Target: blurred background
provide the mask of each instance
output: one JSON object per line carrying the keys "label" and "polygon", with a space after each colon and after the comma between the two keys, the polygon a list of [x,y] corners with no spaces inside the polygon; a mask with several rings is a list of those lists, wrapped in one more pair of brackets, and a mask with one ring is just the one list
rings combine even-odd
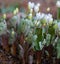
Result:
{"label": "blurred background", "polygon": [[[27,9],[27,2],[29,1],[33,2],[42,4],[41,5],[40,10],[42,12],[48,13],[48,12],[52,13],[54,18],[56,18],[56,9],[57,11],[56,5],[56,1],[58,0],[0,0],[0,13],[4,13],[10,11],[11,11],[15,8],[13,7],[17,7],[17,5],[20,9],[20,11],[26,11]],[[4,9],[8,8],[7,11]],[[10,6],[10,7],[9,8],[9,6]]]}

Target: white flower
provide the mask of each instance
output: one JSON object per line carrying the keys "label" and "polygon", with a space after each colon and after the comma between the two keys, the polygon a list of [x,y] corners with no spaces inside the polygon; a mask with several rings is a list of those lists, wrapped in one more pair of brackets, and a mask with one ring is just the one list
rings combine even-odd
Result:
{"label": "white flower", "polygon": [[34,7],[34,11],[37,13],[39,11],[40,3],[37,3]]}
{"label": "white flower", "polygon": [[37,3],[37,6],[40,7],[40,3]]}
{"label": "white flower", "polygon": [[40,20],[41,15],[40,11],[39,13],[36,13],[36,19],[39,20]]}
{"label": "white flower", "polygon": [[31,6],[32,4],[32,8],[33,8],[35,4],[32,2]]}
{"label": "white flower", "polygon": [[34,8],[34,11],[37,13],[39,10],[39,6],[36,5]]}
{"label": "white flower", "polygon": [[59,7],[60,7],[60,1],[57,1],[56,6]]}
{"label": "white flower", "polygon": [[52,14],[49,13],[48,16],[51,17],[52,17]]}
{"label": "white flower", "polygon": [[36,19],[39,20],[44,18],[45,14],[43,13],[38,12],[37,14],[36,12]]}
{"label": "white flower", "polygon": [[48,21],[50,17],[47,15],[45,15],[44,20],[45,18],[46,22]]}
{"label": "white flower", "polygon": [[43,13],[41,13],[41,17],[40,17],[42,20],[45,16],[45,14]]}
{"label": "white flower", "polygon": [[47,24],[52,24],[53,19],[51,14],[46,14],[48,15],[45,15],[44,19],[45,19]]}
{"label": "white flower", "polygon": [[33,2],[29,2],[28,5],[29,10],[30,9],[34,8],[34,3]]}

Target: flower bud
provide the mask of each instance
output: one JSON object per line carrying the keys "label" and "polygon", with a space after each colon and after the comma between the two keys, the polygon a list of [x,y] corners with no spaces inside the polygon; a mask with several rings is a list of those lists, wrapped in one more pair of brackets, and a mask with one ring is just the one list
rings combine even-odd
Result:
{"label": "flower bud", "polygon": [[17,9],[16,7],[16,13],[20,12],[19,11],[18,7]]}
{"label": "flower bud", "polygon": [[3,18],[6,19],[6,14],[3,14]]}
{"label": "flower bud", "polygon": [[13,14],[16,15],[16,10],[14,10]]}

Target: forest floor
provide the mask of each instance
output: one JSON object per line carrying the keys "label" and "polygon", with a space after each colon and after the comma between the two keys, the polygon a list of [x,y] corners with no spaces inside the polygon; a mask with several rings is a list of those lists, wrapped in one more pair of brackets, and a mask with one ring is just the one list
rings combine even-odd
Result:
{"label": "forest floor", "polygon": [[0,47],[0,64],[20,64],[20,62],[18,58],[11,55],[12,54],[7,53],[2,49]]}

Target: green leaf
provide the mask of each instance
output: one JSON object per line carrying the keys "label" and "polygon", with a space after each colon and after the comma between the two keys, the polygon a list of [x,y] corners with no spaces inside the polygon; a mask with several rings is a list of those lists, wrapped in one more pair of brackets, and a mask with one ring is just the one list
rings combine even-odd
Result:
{"label": "green leaf", "polygon": [[48,32],[48,33],[52,35],[52,36],[55,35],[55,31],[52,25],[50,27],[49,25]]}
{"label": "green leaf", "polygon": [[40,28],[36,28],[37,39],[36,46],[36,50],[40,50],[39,43],[42,39],[42,29]]}
{"label": "green leaf", "polygon": [[36,30],[37,38],[37,42],[41,41],[42,39],[42,29],[41,28],[37,28]]}

